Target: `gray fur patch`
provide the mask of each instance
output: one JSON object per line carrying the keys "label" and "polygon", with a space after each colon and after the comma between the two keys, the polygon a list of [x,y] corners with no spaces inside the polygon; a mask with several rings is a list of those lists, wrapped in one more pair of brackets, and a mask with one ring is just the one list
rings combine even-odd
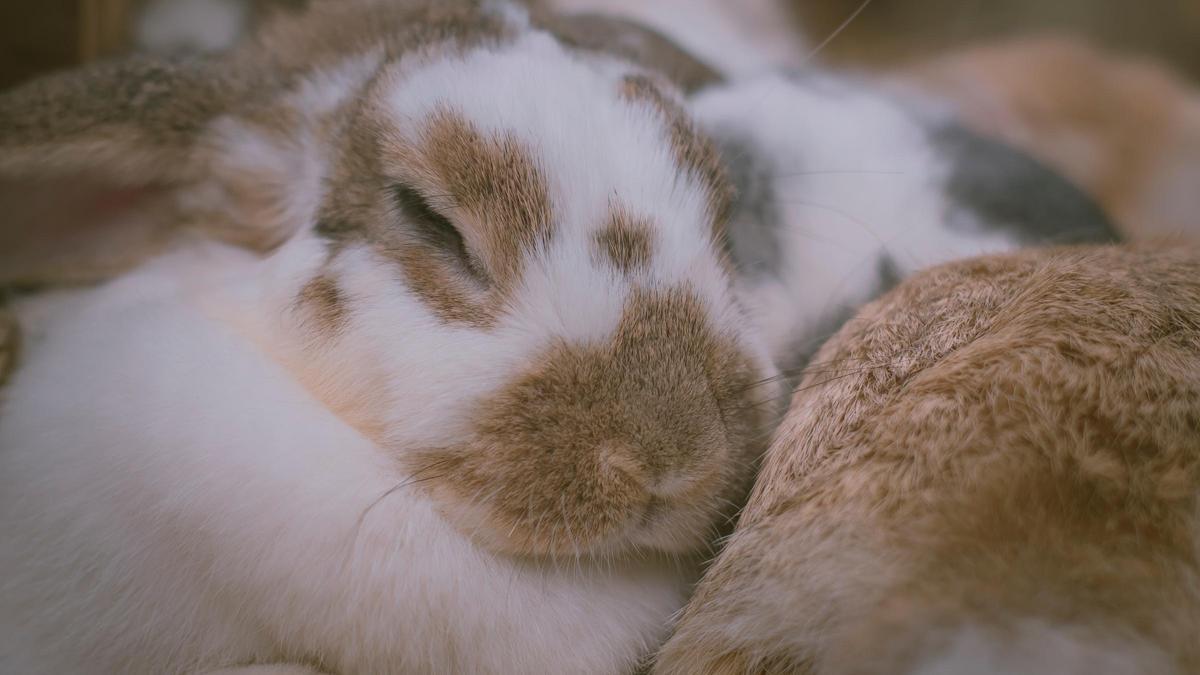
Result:
{"label": "gray fur patch", "polygon": [[875,293],[870,297],[874,298],[888,292],[897,286],[903,279],[903,274],[900,269],[895,260],[889,253],[883,253],[877,263],[878,287]]}
{"label": "gray fur patch", "polygon": [[719,129],[713,136],[736,192],[730,219],[726,231],[726,247],[735,265],[741,273],[751,277],[774,276],[778,275],[784,262],[779,232],[784,224],[774,184],[775,167],[767,155],[758,148],[754,141],[739,133],[722,133]]}
{"label": "gray fur patch", "polygon": [[956,205],[967,212],[963,218],[950,218],[951,225],[975,228],[980,226],[1009,233],[1024,243],[1050,243],[1061,244],[1117,241],[1118,235],[1107,215],[1093,200],[1061,175],[1021,152],[1005,144],[976,134],[960,126],[951,124],[936,129],[931,136],[935,147],[950,157],[953,165],[945,190]]}

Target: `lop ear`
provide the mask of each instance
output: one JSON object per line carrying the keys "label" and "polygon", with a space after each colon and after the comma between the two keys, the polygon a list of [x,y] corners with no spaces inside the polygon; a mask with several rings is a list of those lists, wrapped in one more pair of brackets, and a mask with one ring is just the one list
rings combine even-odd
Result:
{"label": "lop ear", "polygon": [[137,58],[46,77],[0,95],[0,285],[94,281],[118,273],[149,256],[188,229],[201,229],[214,237],[264,250],[278,244],[303,221],[303,191],[314,190],[312,144],[306,142],[301,117],[250,102],[251,83],[228,76],[229,67],[218,61],[175,62]]}

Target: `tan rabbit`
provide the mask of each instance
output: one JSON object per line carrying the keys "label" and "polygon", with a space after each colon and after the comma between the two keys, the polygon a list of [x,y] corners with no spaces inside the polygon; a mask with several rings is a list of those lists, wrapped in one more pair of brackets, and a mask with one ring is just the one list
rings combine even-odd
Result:
{"label": "tan rabbit", "polygon": [[1200,672],[1200,284],[1200,252],[1183,248],[1107,247],[1030,251],[953,263],[921,273],[866,308],[818,352],[792,402],[736,531],[703,580],[655,668],[661,675],[977,673],[1163,674]]}

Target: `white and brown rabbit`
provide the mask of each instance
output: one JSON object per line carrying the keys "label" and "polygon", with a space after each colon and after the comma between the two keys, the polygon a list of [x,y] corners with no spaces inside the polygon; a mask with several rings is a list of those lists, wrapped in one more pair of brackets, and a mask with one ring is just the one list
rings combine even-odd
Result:
{"label": "white and brown rabbit", "polygon": [[1104,211],[1070,181],[1015,148],[970,131],[931,101],[888,91],[867,80],[826,72],[766,74],[704,88],[691,97],[692,112],[718,145],[737,189],[726,240],[738,271],[739,294],[779,368],[795,376],[810,356],[858,307],[917,270],[954,259],[1048,243],[1112,242],[1118,235]]}
{"label": "white and brown rabbit", "polygon": [[1183,247],[1130,247],[1041,250],[975,259],[924,271],[860,312],[816,356],[770,449],[739,527],[704,579],[655,668],[662,675],[974,673],[1141,674],[1200,672],[1200,334],[1200,251]]}
{"label": "white and brown rabbit", "polygon": [[228,56],[191,62],[125,61],[35,82],[0,98],[0,178],[4,183],[2,280],[19,285],[119,275],[100,285],[17,296],[12,307],[23,329],[23,349],[0,406],[0,673],[197,673],[247,666],[249,672],[615,673],[631,670],[659,644],[685,598],[690,562],[748,488],[750,461],[763,450],[773,396],[756,384],[776,372],[738,306],[720,238],[729,191],[714,149],[687,116],[674,90],[638,66],[579,44],[568,47],[506,3],[321,2],[299,18],[283,20]]}

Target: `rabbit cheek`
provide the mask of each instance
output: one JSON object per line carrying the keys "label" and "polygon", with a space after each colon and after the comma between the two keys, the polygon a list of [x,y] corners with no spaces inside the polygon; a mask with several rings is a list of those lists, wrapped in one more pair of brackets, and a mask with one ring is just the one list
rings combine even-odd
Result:
{"label": "rabbit cheek", "polygon": [[686,290],[634,291],[610,343],[599,345],[556,344],[535,360],[541,365],[482,402],[472,440],[462,446],[422,453],[413,475],[427,486],[448,519],[485,548],[523,555],[571,555],[609,553],[637,546],[682,552],[699,548],[726,506],[743,486],[752,441],[763,435],[756,408],[740,401],[759,376],[736,346],[718,338],[709,326],[700,301]]}

